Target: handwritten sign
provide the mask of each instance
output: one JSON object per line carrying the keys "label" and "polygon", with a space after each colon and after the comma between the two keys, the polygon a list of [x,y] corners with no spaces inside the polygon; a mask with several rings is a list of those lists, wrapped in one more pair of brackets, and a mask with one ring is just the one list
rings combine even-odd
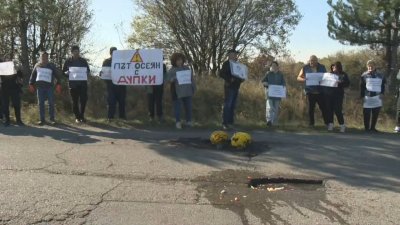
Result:
{"label": "handwritten sign", "polygon": [[328,73],[324,73],[322,79],[320,83],[321,86],[330,87],[337,87],[338,85],[339,78],[336,74]]}
{"label": "handwritten sign", "polygon": [[382,101],[380,97],[381,96],[368,97],[370,96],[365,96],[364,98],[364,102],[363,107],[366,108],[377,108],[382,106]]}
{"label": "handwritten sign", "polygon": [[187,84],[191,84],[192,83],[191,76],[192,75],[191,70],[183,70],[185,71],[180,71],[176,72],[176,77],[179,85]]}
{"label": "handwritten sign", "polygon": [[163,53],[162,49],[142,49],[138,50],[117,50],[113,52],[112,61],[112,65],[111,72],[112,82],[117,85],[159,85],[163,83]]}
{"label": "handwritten sign", "polygon": [[237,62],[230,61],[231,74],[234,76],[241,79],[246,80],[248,79],[248,70],[247,66],[241,63]]}
{"label": "handwritten sign", "polygon": [[324,73],[306,73],[306,86],[319,86],[321,81],[322,81],[322,80]]}
{"label": "handwritten sign", "polygon": [[76,81],[86,81],[87,79],[87,68],[85,67],[69,67],[69,80]]}
{"label": "handwritten sign", "polygon": [[269,97],[286,98],[286,87],[282,85],[269,85],[268,88],[268,95]]}
{"label": "handwritten sign", "polygon": [[366,89],[371,92],[376,92],[380,93],[381,92],[382,80],[383,79],[377,78],[366,78]]}
{"label": "handwritten sign", "polygon": [[102,71],[101,69],[100,74],[101,79],[106,80],[110,80],[112,79],[111,74],[111,67],[102,67]]}
{"label": "handwritten sign", "polygon": [[53,72],[52,70],[47,68],[42,68],[38,67],[36,68],[37,74],[36,81],[42,81],[46,82],[51,83],[52,79],[52,72]]}
{"label": "handwritten sign", "polygon": [[11,61],[7,62],[1,62],[0,65],[0,75],[3,76],[12,75],[16,74],[15,67],[14,63]]}

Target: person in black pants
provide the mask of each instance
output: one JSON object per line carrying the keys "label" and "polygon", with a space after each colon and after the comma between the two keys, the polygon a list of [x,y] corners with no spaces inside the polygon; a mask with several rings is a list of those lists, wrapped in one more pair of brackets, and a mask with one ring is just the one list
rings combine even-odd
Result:
{"label": "person in black pants", "polygon": [[[21,100],[20,95],[22,92],[23,74],[21,70],[17,70],[17,73],[13,75],[1,76],[0,73],[1,85],[1,97],[2,115],[4,115],[4,125],[9,127],[10,123],[10,113],[9,109],[10,99],[15,113],[16,124],[19,126],[24,126],[21,117]],[[4,62],[1,59],[0,62]]]}
{"label": "person in black pants", "polygon": [[90,70],[87,60],[81,57],[80,56],[80,51],[78,46],[72,46],[71,51],[72,57],[66,60],[64,64],[63,69],[64,74],[68,77],[69,81],[70,94],[72,99],[73,106],[73,110],[76,119],[75,122],[78,123],[82,122],[86,122],[85,116],[84,116],[86,105],[88,99],[87,88],[87,81]]}
{"label": "person in black pants", "polygon": [[[386,80],[384,76],[376,70],[376,64],[373,60],[369,60],[367,63],[368,70],[362,74],[361,78],[360,87],[360,97],[364,100],[363,111],[364,123],[365,131],[369,131],[378,132],[376,125],[379,114],[382,104],[382,98],[385,91],[385,86]],[[368,85],[368,83],[379,81],[379,79],[381,84],[379,90],[371,89],[371,85]],[[371,98],[375,103],[378,99],[378,104],[371,104]],[[372,118],[370,117],[372,113]]]}
{"label": "person in black pants", "polygon": [[334,114],[336,115],[340,128],[340,132],[345,132],[345,128],[343,112],[342,113],[343,106],[344,92],[344,88],[349,87],[350,83],[348,76],[343,70],[341,62],[337,62],[331,65],[331,73],[338,75],[338,83],[337,87],[325,87],[327,86],[322,87],[323,97],[324,95],[326,105],[325,105],[327,124],[328,122],[328,130],[331,131],[333,130]]}
{"label": "person in black pants", "polygon": [[[163,122],[163,100],[164,84],[159,85],[147,86],[146,87],[148,104],[148,108],[149,116],[150,121],[154,121],[155,115],[156,114],[159,122]],[[164,63],[163,66],[163,77],[165,81],[167,74],[167,72],[166,66]]]}
{"label": "person in black pants", "polygon": [[[305,92],[307,96],[308,103],[309,125],[310,127],[314,127],[315,123],[314,113],[316,104],[318,104],[320,110],[324,121],[325,125],[329,125],[328,124],[325,107],[324,97],[320,86],[305,86]],[[301,82],[305,83],[307,78],[307,73],[326,73],[326,67],[318,62],[318,58],[313,54],[309,59],[309,63],[304,66],[299,73],[297,80]]]}
{"label": "person in black pants", "polygon": [[[108,121],[110,121],[115,118],[114,117],[116,110],[117,103],[118,103],[119,113],[119,118],[122,119],[126,119],[126,112],[125,108],[126,104],[126,86],[122,85],[114,85],[111,79],[111,74],[105,74],[103,73],[101,77],[106,83],[107,88],[108,116],[107,114]],[[103,69],[108,67],[107,73],[111,72],[112,58],[112,52],[118,49],[115,47],[111,47],[110,50],[110,58],[104,60],[102,65]]]}

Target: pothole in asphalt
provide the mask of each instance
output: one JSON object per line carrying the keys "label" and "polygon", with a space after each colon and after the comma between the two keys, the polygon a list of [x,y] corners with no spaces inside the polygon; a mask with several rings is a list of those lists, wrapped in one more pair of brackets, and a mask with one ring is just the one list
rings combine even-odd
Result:
{"label": "pothole in asphalt", "polygon": [[316,191],[319,189],[324,187],[324,181],[321,179],[294,178],[276,177],[266,177],[262,178],[249,178],[248,187],[254,189],[263,189],[271,192],[274,191],[289,191],[293,190],[298,189],[306,191]]}
{"label": "pothole in asphalt", "polygon": [[189,147],[199,149],[210,150],[223,151],[233,153],[233,154],[251,158],[264,153],[270,151],[270,148],[267,142],[260,141],[254,142],[244,149],[238,149],[231,146],[227,143],[228,144],[223,145],[219,148],[211,143],[209,139],[197,138],[178,138],[180,139],[168,140],[167,144],[171,146],[182,147]]}
{"label": "pothole in asphalt", "polygon": [[227,170],[223,171],[213,172],[208,176],[199,177],[200,183],[197,189],[201,195],[207,199],[214,207],[222,209],[230,210],[239,215],[244,225],[250,224],[245,213],[247,211],[259,219],[265,224],[289,224],[285,215],[281,215],[274,209],[279,208],[286,208],[294,210],[304,216],[302,210],[306,209],[318,214],[321,214],[332,222],[338,222],[341,224],[347,224],[341,215],[349,213],[342,209],[345,206],[332,203],[327,198],[323,180],[306,178],[302,177],[298,178],[281,176],[277,177],[269,177],[257,172],[238,170]]}

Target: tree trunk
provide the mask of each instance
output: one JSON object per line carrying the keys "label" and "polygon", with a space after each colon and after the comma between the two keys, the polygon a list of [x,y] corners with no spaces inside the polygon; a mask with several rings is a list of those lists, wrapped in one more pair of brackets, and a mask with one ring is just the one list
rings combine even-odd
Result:
{"label": "tree trunk", "polygon": [[25,1],[23,0],[19,0],[19,30],[21,42],[21,52],[20,59],[22,68],[21,69],[24,75],[25,76],[29,76],[30,72],[29,54],[28,43],[28,25],[27,16],[25,10]]}

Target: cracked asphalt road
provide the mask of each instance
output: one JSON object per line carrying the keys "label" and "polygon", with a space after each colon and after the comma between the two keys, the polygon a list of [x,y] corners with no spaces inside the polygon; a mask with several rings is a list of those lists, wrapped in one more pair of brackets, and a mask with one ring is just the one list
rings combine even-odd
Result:
{"label": "cracked asphalt road", "polygon": [[[98,225],[153,224],[208,224],[212,225],[227,224],[291,224],[295,225],[324,224],[367,224],[396,225],[400,219],[400,136],[391,134],[369,134],[285,133],[261,131],[250,132],[256,142],[268,143],[268,149],[250,159],[242,155],[210,148],[203,149],[188,145],[175,145],[169,140],[199,138],[207,138],[212,130],[191,130],[177,131],[154,129],[129,130],[112,128],[101,128],[89,126],[75,127],[68,126],[50,127],[16,127],[0,128],[0,225],[45,224],[57,225],[92,224]],[[245,180],[239,177],[253,173],[274,176],[300,177],[307,176],[317,177],[326,180],[323,192],[299,191],[261,194],[245,189]],[[244,193],[258,201],[231,201],[236,197],[244,198]],[[228,190],[227,199],[216,199],[221,188]]]}

